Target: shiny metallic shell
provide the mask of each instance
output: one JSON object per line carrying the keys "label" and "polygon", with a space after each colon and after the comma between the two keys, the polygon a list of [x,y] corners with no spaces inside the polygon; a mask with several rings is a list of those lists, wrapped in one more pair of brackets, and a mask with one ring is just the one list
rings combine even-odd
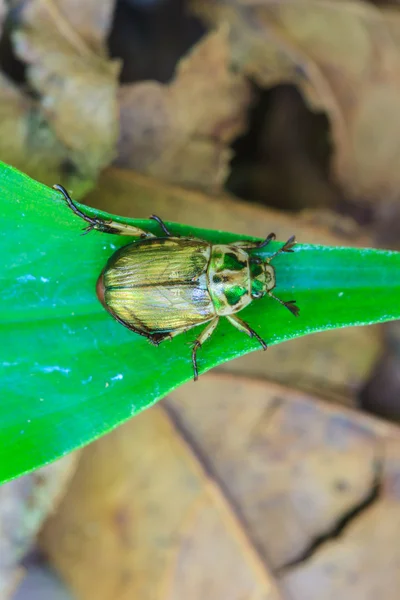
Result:
{"label": "shiny metallic shell", "polygon": [[134,242],[118,250],[109,260],[103,272],[104,299],[106,307],[125,324],[129,327],[145,334],[161,333],[189,329],[195,325],[207,322],[215,316],[215,308],[209,293],[207,283],[207,268],[210,261],[212,245],[204,241],[190,238],[170,238],[150,238]]}

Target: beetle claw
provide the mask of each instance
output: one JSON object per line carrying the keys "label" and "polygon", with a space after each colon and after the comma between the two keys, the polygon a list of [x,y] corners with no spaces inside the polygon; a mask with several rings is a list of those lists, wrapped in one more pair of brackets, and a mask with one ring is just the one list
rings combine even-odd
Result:
{"label": "beetle claw", "polygon": [[275,233],[270,233],[265,239],[265,240],[259,243],[257,247],[258,248],[262,248],[266,246],[272,241],[276,239],[276,237]]}
{"label": "beetle claw", "polygon": [[287,309],[295,316],[297,317],[299,314],[300,310],[298,306],[297,305],[295,300],[291,300],[289,301],[285,301],[284,304]]}
{"label": "beetle claw", "polygon": [[96,228],[97,222],[94,220],[90,222],[89,223],[83,230],[83,233],[80,235],[86,235]]}

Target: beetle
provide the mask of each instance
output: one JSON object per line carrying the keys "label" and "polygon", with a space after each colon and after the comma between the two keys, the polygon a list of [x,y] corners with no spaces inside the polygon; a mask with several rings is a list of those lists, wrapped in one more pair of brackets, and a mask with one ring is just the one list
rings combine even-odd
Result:
{"label": "beetle", "polygon": [[226,317],[234,327],[259,341],[263,349],[267,350],[267,343],[245,322],[236,315],[254,300],[267,295],[274,299],[289,310],[294,316],[298,316],[299,310],[295,300],[284,301],[275,296],[272,292],[276,285],[275,270],[270,261],[282,252],[293,252],[295,235],[271,256],[265,260],[253,255],[249,251],[265,247],[276,237],[272,232],[261,242],[238,241],[228,244],[214,244],[198,238],[174,236],[159,217],[153,215],[149,218],[157,221],[164,234],[160,237],[134,226],[90,216],[81,211],[61,185],[57,184],[52,187],[62,193],[69,208],[88,224],[84,229],[84,234],[94,230],[107,233],[137,237],[141,238],[117,250],[109,259],[99,277],[96,285],[97,295],[104,308],[121,324],[136,333],[145,337],[155,346],[200,324],[207,324],[192,346],[192,359],[194,380],[198,380],[197,351],[213,333],[221,317]]}

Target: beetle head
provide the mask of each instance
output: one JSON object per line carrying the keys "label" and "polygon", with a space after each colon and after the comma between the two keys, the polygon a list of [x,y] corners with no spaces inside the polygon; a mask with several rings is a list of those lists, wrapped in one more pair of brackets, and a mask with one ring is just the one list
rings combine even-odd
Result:
{"label": "beetle head", "polygon": [[250,259],[251,289],[251,295],[253,299],[260,298],[275,287],[275,270],[273,266],[256,258]]}

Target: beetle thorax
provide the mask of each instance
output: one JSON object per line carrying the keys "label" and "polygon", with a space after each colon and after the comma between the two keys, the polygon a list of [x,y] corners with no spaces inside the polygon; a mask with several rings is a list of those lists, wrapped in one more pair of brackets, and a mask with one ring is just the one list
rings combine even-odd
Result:
{"label": "beetle thorax", "polygon": [[208,289],[213,302],[216,313],[221,316],[235,313],[241,310],[252,301],[251,292],[251,279],[249,265],[249,256],[247,252],[233,245],[214,245],[212,249],[210,261],[208,269]]}

